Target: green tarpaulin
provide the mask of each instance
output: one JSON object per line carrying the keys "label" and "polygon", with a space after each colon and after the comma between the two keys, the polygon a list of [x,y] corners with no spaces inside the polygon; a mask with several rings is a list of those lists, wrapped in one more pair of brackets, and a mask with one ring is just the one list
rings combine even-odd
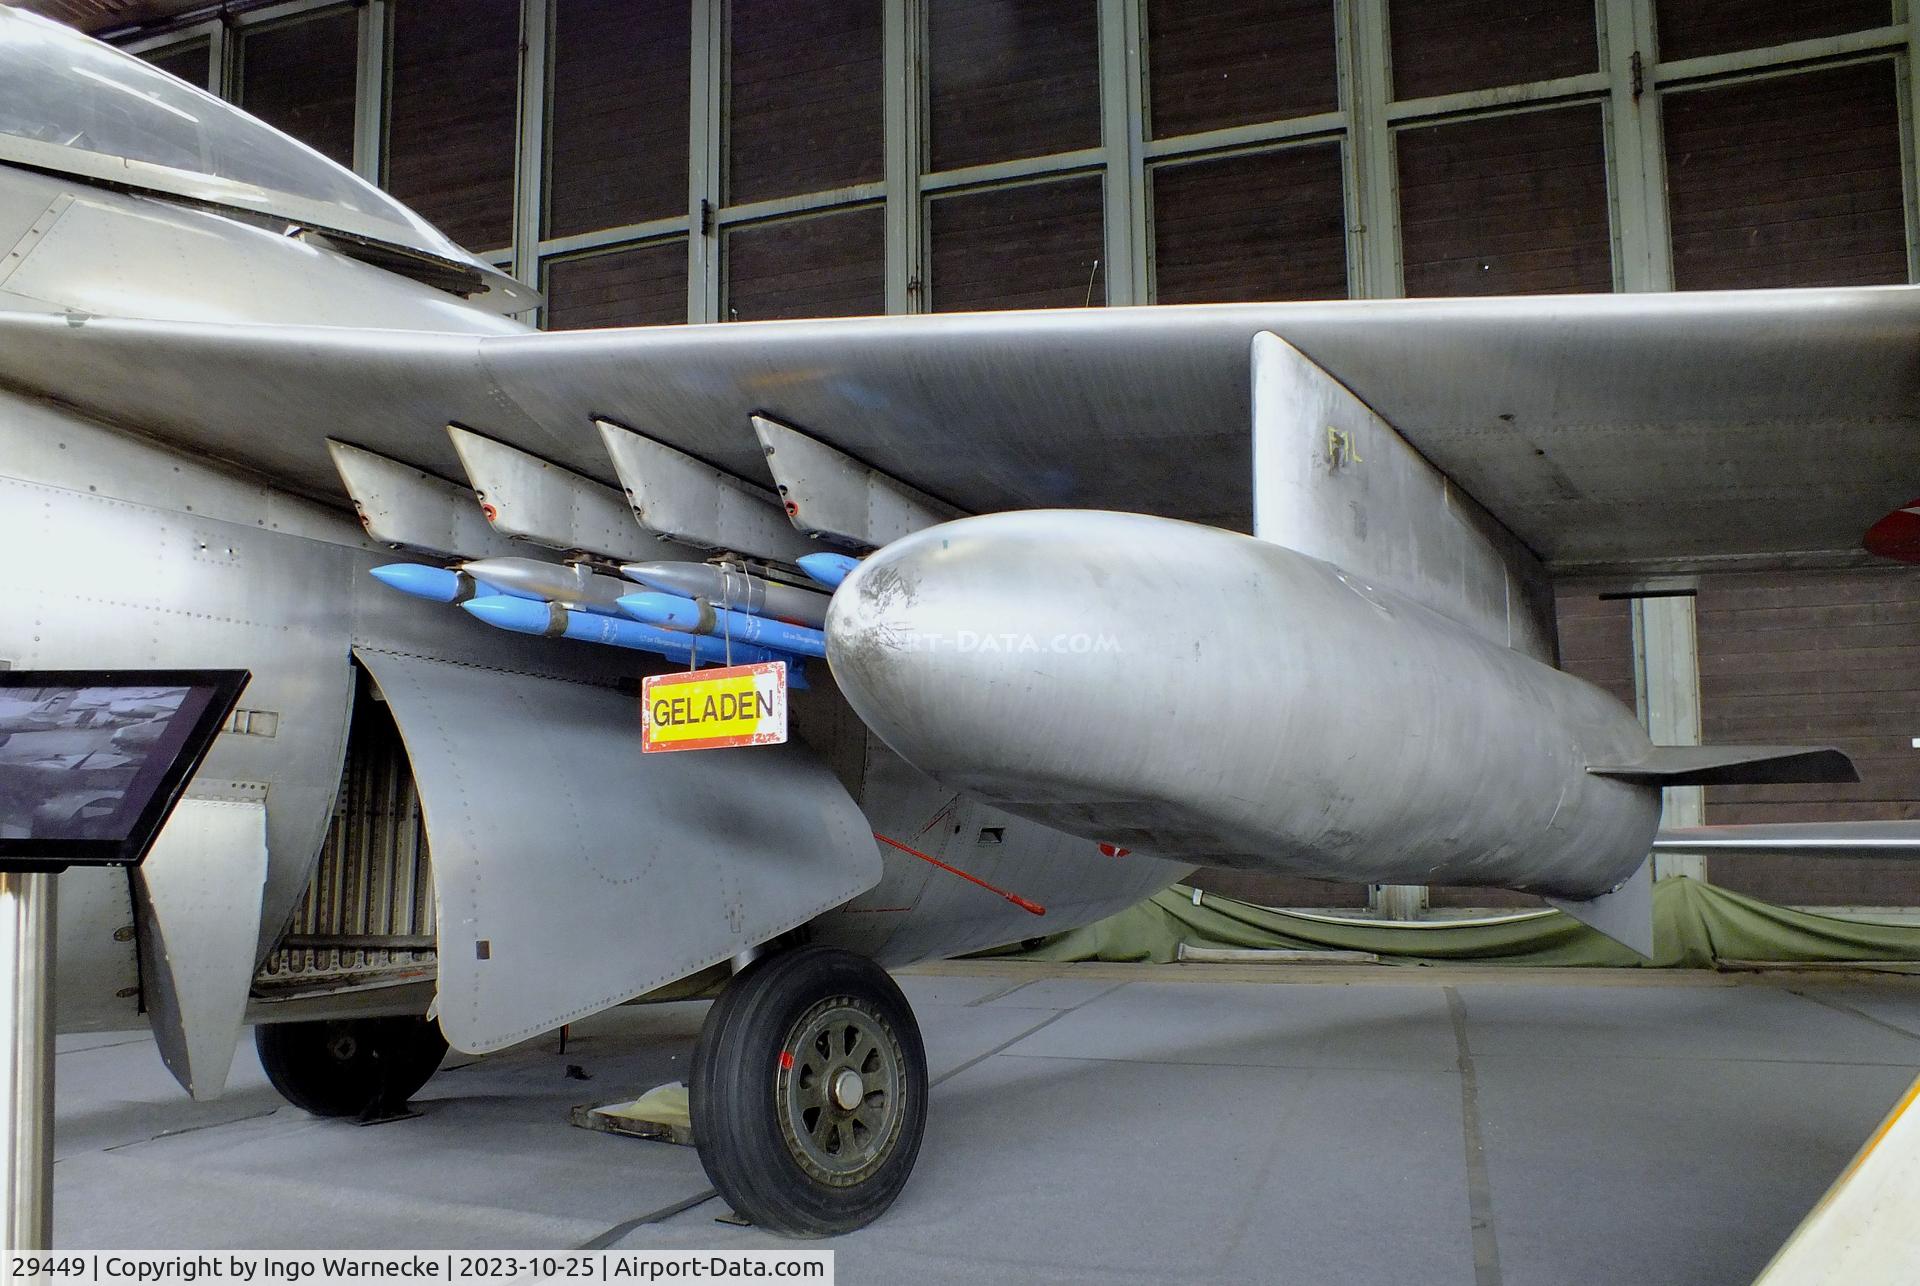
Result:
{"label": "green tarpaulin", "polygon": [[1211,948],[1326,949],[1363,951],[1404,963],[1475,962],[1559,966],[1709,967],[1720,961],[1813,962],[1920,961],[1920,926],[1871,924],[1778,907],[1695,880],[1675,876],[1658,882],[1654,890],[1655,957],[1651,962],[1557,910],[1488,920],[1397,923],[1278,911],[1206,893],[1196,906],[1189,887],[1176,885],[1109,919],[1047,939],[1034,949],[1003,953],[1050,961],[1172,962],[1182,945]]}

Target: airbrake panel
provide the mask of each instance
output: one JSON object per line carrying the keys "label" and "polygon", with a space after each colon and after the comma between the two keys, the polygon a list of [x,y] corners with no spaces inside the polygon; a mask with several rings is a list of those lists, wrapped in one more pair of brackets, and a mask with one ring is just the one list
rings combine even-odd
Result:
{"label": "airbrake panel", "polygon": [[678,980],[804,923],[878,883],[882,863],[863,814],[837,778],[802,744],[643,756],[636,698],[605,688],[359,648],[395,716],[413,766],[432,848],[439,916],[439,1019],[452,1045],[474,1053],[498,1049]]}

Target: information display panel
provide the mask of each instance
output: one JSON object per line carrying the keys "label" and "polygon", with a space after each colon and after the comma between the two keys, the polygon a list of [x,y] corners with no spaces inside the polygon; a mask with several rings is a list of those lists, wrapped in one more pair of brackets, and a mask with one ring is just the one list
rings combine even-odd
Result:
{"label": "information display panel", "polygon": [[56,871],[71,866],[136,866],[144,858],[174,804],[230,714],[251,674],[243,670],[93,670],[89,671],[0,671],[0,869]]}

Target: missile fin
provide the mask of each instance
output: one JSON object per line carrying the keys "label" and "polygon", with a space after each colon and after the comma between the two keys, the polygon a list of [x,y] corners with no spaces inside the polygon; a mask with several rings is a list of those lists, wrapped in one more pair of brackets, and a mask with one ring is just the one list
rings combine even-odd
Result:
{"label": "missile fin", "polygon": [[1653,885],[1651,857],[1641,863],[1630,878],[1612,891],[1587,899],[1545,898],[1550,905],[1645,957],[1653,959]]}
{"label": "missile fin", "polygon": [[1760,784],[1858,783],[1858,772],[1846,754],[1832,747],[1749,745],[1655,746],[1643,757],[1631,763],[1587,765],[1590,774],[1661,787]]}

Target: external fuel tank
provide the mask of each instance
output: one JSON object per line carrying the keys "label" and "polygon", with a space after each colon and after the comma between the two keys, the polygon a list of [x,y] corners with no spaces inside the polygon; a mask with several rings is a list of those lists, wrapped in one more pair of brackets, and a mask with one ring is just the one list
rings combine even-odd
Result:
{"label": "external fuel tank", "polygon": [[1136,514],[1086,511],[1020,511],[965,519],[920,531],[868,557],[835,592],[827,624],[831,668],[854,709],[896,751],[932,778],[1052,827],[1160,857],[1332,879],[1515,887],[1564,898],[1596,897],[1620,883],[1645,859],[1661,813],[1658,788],[1591,774],[1588,765],[1637,761],[1652,748],[1633,714],[1600,689],[1487,639],[1446,616],[1313,557],[1241,534]]}

